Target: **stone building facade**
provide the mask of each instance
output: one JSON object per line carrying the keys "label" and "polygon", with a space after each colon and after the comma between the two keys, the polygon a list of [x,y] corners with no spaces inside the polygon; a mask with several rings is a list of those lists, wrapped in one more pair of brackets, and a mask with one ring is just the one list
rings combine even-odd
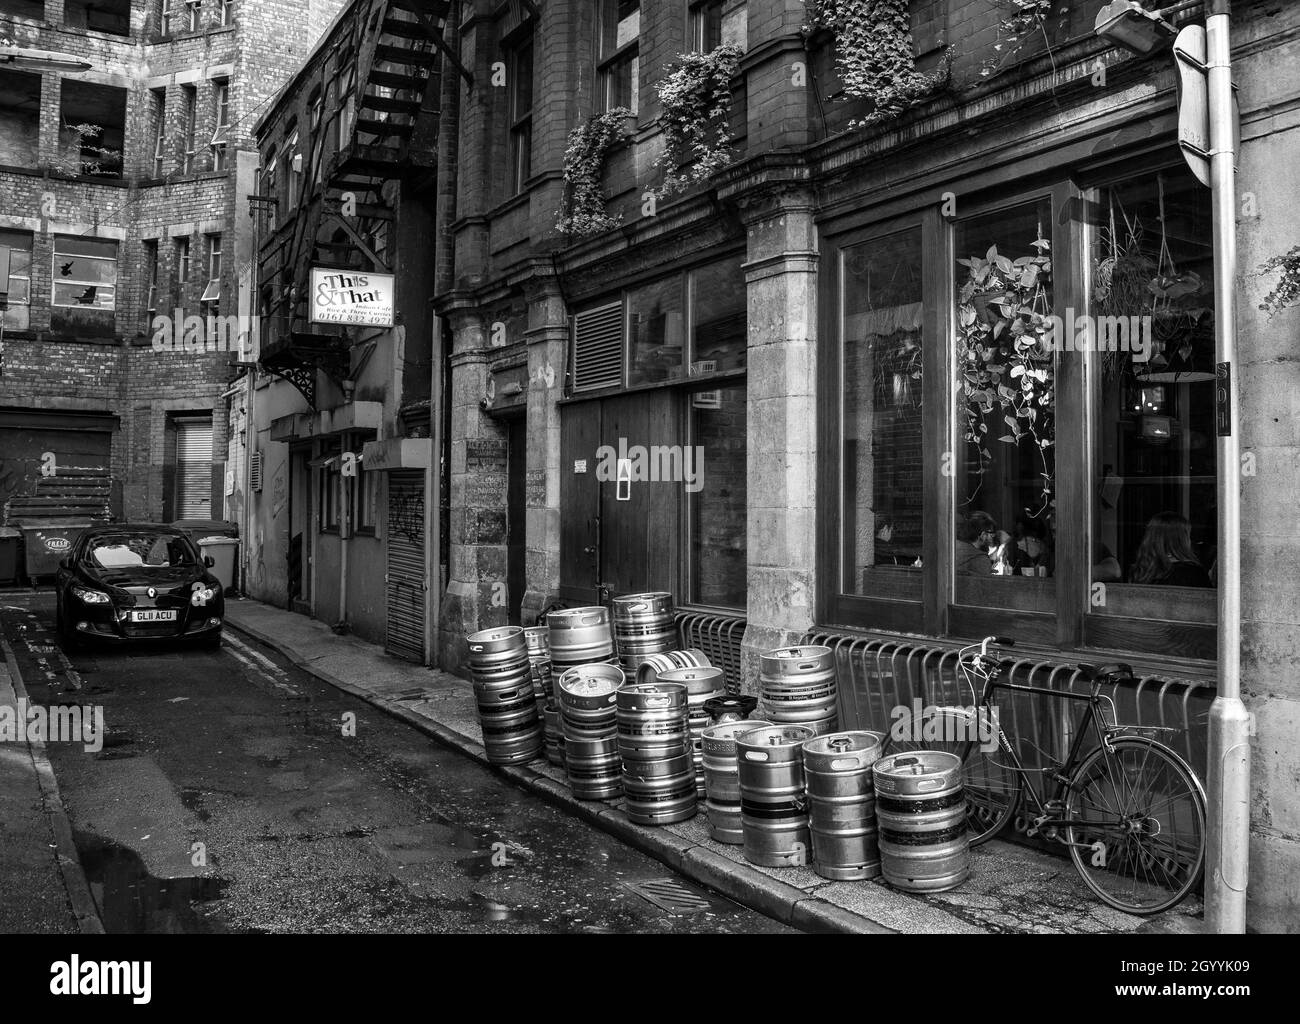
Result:
{"label": "stone building facade", "polygon": [[[41,455],[51,450],[62,465],[85,470],[103,485],[110,514],[128,520],[225,517],[227,390],[249,352],[240,350],[239,316],[250,316],[251,221],[243,197],[255,190],[256,153],[250,129],[258,113],[302,59],[340,6],[339,0],[245,3],[240,0],[117,0],[93,4],[72,0],[7,0],[0,4],[0,34],[17,47],[68,54],[91,64],[88,71],[27,70],[0,64],[0,243],[12,250],[0,383],[0,458],[5,464],[0,502],[52,493],[39,474]],[[203,338],[196,325],[184,348],[185,317],[201,317]],[[36,506],[20,500],[11,509],[16,519]]]}
{"label": "stone building facade", "polygon": [[[745,685],[753,687],[757,654],[820,630],[889,643],[921,657],[991,633],[1012,634],[1047,665],[1121,658],[1204,699],[1215,687],[1215,604],[1212,245],[1208,192],[1190,176],[1177,146],[1174,71],[1168,53],[1135,59],[1092,33],[1099,1],[1053,12],[1025,46],[997,48],[1007,33],[997,4],[936,0],[908,3],[916,66],[943,86],[899,116],[870,122],[871,103],[845,95],[833,32],[810,30],[801,0],[664,4],[556,0],[537,5],[464,2],[456,46],[475,83],[454,96],[459,145],[440,167],[440,245],[435,307],[449,326],[447,585],[439,600],[439,661],[460,670],[466,633],[492,624],[533,621],[553,602],[599,602],[611,593],[667,588],[685,605],[744,620]],[[1300,588],[1289,572],[1299,542],[1290,505],[1297,455],[1292,310],[1269,321],[1255,308],[1272,285],[1255,267],[1296,243],[1284,169],[1300,159],[1298,13],[1289,6],[1247,0],[1234,5],[1234,62],[1241,103],[1239,319],[1243,446],[1259,468],[1243,486],[1243,679],[1255,720],[1251,920],[1261,930],[1293,930],[1300,905],[1296,733],[1300,695],[1289,680],[1300,649]],[[981,287],[968,288],[974,256],[1015,275],[1044,252],[1053,261],[1024,293],[1045,316],[1149,316],[1158,360],[1070,348],[1027,367],[1036,415],[1014,414],[1020,392],[979,385],[976,325],[996,321]],[[745,50],[732,83],[735,160],[701,186],[664,198],[657,86],[681,54],[726,42]],[[558,231],[569,134],[600,111],[627,106],[627,138],[609,153],[600,178],[614,228],[581,239]],[[617,445],[705,450],[701,488],[633,474],[627,487],[597,471]],[[1177,578],[1150,570],[1163,528],[1189,567]],[[1178,4],[1170,16],[1181,26],[1201,17],[1199,4]]]}

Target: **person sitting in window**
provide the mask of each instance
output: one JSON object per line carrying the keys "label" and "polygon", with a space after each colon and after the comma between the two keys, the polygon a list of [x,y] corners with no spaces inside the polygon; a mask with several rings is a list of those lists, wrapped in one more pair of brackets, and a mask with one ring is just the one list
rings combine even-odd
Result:
{"label": "person sitting in window", "polygon": [[1196,558],[1191,540],[1190,523],[1178,513],[1165,511],[1152,516],[1140,545],[1130,577],[1131,583],[1207,588],[1212,585],[1208,573]]}
{"label": "person sitting in window", "polygon": [[993,563],[988,552],[989,544],[997,533],[995,521],[986,512],[976,511],[959,518],[956,527],[956,537],[954,557],[954,572],[959,575],[990,575],[993,571]]}

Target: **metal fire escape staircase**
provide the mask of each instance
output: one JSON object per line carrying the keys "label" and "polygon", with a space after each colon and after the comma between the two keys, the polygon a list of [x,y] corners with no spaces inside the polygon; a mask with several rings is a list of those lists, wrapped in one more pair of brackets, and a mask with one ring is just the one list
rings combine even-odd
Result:
{"label": "metal fire escape staircase", "polygon": [[310,270],[314,266],[361,272],[392,273],[396,190],[389,185],[432,166],[442,66],[449,62],[466,78],[470,77],[441,36],[453,6],[448,0],[364,0],[358,3],[351,31],[339,43],[357,55],[321,92],[339,100],[311,137],[304,168],[303,191],[271,313],[289,326],[262,352],[261,367],[291,382],[315,410],[317,370],[342,386],[353,373],[352,347],[368,329],[309,323]]}

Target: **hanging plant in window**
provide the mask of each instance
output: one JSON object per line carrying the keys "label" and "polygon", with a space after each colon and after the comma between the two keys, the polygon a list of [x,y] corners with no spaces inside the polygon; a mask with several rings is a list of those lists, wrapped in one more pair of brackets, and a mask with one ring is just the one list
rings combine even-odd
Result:
{"label": "hanging plant in window", "polygon": [[556,230],[562,233],[579,237],[596,234],[616,227],[618,220],[608,214],[601,181],[606,160],[610,150],[627,138],[627,118],[632,114],[628,109],[620,107],[594,116],[570,132],[565,156],[564,171],[565,189]]}
{"label": "hanging plant in window", "polygon": [[[980,73],[986,77],[994,74],[1014,59],[1032,37],[1041,33],[1050,48],[1045,26],[1046,19],[1051,12],[1054,0],[1004,0],[1003,6],[1009,9],[998,25],[998,38],[993,47],[997,55],[986,59]],[[1062,14],[1068,11],[1068,7],[1063,5],[1061,9]]]}
{"label": "hanging plant in window", "polygon": [[[655,166],[666,164],[668,169],[659,196],[666,197],[707,179],[731,162],[734,156],[730,119],[732,104],[731,81],[743,56],[743,49],[725,43],[710,52],[679,55],[679,63],[666,69],[665,78],[655,87],[662,107],[658,120],[664,130],[665,148]],[[683,173],[678,170],[688,159],[692,163]]]}
{"label": "hanging plant in window", "polygon": [[951,49],[945,53],[938,69],[925,75],[916,69],[908,3],[904,0],[804,0],[809,22],[804,29],[806,35],[819,28],[829,29],[835,37],[836,68],[848,97],[868,100],[874,108],[866,117],[852,123],[852,129],[896,117],[911,106],[946,86],[950,80]]}
{"label": "hanging plant in window", "polygon": [[1281,279],[1259,307],[1271,319],[1284,308],[1300,305],[1300,244],[1285,254],[1274,256],[1259,266],[1260,274],[1281,271]]}
{"label": "hanging plant in window", "polygon": [[1002,443],[1018,447],[1029,440],[1040,461],[1041,505],[1029,514],[1039,516],[1052,505],[1054,462],[1049,451],[1054,443],[1054,338],[1047,284],[1051,273],[1050,242],[1040,237],[1032,243],[1033,254],[1010,259],[992,245],[985,255],[957,260],[970,271],[959,293],[957,327],[957,371],[962,393],[963,438],[978,454],[978,473],[983,474],[993,457],[990,443]]}

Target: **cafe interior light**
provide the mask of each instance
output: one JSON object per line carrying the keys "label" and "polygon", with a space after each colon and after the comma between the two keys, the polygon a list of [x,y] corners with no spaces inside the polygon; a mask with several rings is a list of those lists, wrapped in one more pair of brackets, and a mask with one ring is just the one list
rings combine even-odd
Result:
{"label": "cafe interior light", "polygon": [[1094,28],[1095,34],[1144,57],[1171,44],[1178,33],[1175,27],[1165,20],[1160,11],[1149,11],[1144,5],[1133,0],[1116,0],[1102,7],[1098,14]]}

